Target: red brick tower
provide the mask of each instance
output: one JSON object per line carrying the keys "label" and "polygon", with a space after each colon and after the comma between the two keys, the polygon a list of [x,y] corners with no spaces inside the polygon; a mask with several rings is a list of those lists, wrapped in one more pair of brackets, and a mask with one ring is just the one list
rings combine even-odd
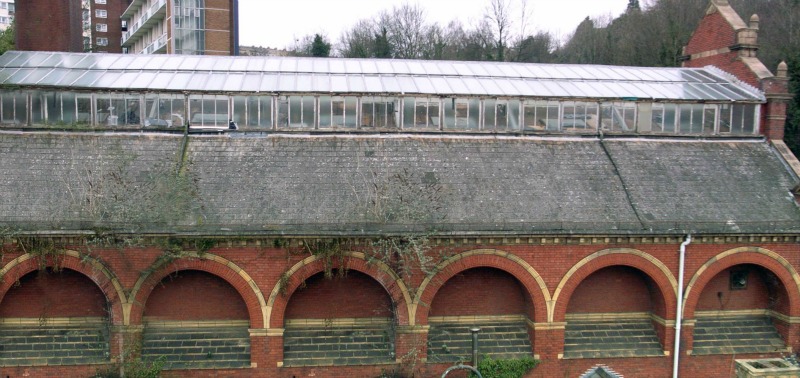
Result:
{"label": "red brick tower", "polygon": [[17,26],[15,39],[16,49],[26,51],[58,51],[83,52],[82,27],[82,13],[80,0],[26,0],[16,2],[16,17],[15,22]]}

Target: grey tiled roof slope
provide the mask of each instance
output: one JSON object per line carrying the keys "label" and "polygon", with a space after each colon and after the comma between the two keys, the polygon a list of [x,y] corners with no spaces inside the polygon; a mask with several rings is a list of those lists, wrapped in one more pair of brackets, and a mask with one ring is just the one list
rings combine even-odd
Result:
{"label": "grey tiled roof slope", "polygon": [[800,231],[800,213],[789,192],[796,182],[766,142],[716,142],[651,140],[613,140],[515,137],[330,135],[190,136],[184,150],[183,136],[151,134],[90,134],[0,133],[0,227],[36,231],[115,230],[137,232],[174,232],[214,234],[254,234],[353,235],[407,232],[531,234],[546,233],[612,234],[706,232],[736,233]]}

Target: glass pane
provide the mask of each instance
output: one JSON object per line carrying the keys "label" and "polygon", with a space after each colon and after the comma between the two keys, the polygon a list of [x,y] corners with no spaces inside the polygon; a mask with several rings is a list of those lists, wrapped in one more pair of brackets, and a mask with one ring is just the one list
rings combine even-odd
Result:
{"label": "glass pane", "polygon": [[743,131],[742,124],[744,117],[744,105],[735,104],[732,108],[732,114],[731,133],[736,134],[742,134]]}
{"label": "glass pane", "polygon": [[756,116],[757,108],[756,110],[756,105],[744,105],[743,133],[748,134],[753,134],[755,130]]}
{"label": "glass pane", "polygon": [[75,124],[77,120],[76,105],[76,98],[74,93],[69,92],[65,92],[61,94],[62,115],[61,120],[66,124]]}
{"label": "glass pane", "polygon": [[273,111],[272,109],[273,105],[271,96],[260,96],[259,99],[259,121],[258,125],[262,127],[266,127],[271,128],[273,124]]}
{"label": "glass pane", "polygon": [[91,110],[92,101],[91,96],[87,94],[76,94],[77,118],[76,123],[81,124],[90,124],[91,120],[92,108]]}
{"label": "glass pane", "polygon": [[711,105],[704,108],[703,121],[703,134],[714,134],[716,122],[717,109],[715,105]]}
{"label": "glass pane", "polygon": [[345,105],[345,119],[344,126],[349,128],[353,128],[357,127],[357,97],[346,97],[344,105]]}
{"label": "glass pane", "polygon": [[[248,97],[244,96],[233,96],[232,99],[231,120],[238,126],[243,126],[247,125],[251,122],[248,118],[247,103]],[[257,119],[257,113],[256,116]]]}
{"label": "glass pane", "polygon": [[314,104],[315,100],[313,96],[304,96],[302,99],[302,103],[303,119],[302,121],[306,128],[307,127],[313,128],[315,124],[315,108]]}
{"label": "glass pane", "polygon": [[333,123],[331,109],[332,105],[330,96],[320,96],[319,101],[319,128],[330,128]]}
{"label": "glass pane", "polygon": [[720,107],[719,133],[731,133],[731,104],[721,104]]}

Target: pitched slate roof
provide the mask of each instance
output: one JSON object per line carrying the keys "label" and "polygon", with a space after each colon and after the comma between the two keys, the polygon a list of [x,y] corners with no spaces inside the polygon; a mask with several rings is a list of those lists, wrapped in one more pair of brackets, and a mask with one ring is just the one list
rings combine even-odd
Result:
{"label": "pitched slate roof", "polygon": [[367,135],[204,135],[124,134],[31,133],[0,133],[0,203],[0,227],[38,231],[115,230],[119,231],[273,235],[286,234],[319,235],[366,235],[408,231],[465,234],[554,234],[747,233],[800,231],[800,212],[789,191],[797,181],[765,141],[687,141],[656,139],[623,139],[461,136]]}

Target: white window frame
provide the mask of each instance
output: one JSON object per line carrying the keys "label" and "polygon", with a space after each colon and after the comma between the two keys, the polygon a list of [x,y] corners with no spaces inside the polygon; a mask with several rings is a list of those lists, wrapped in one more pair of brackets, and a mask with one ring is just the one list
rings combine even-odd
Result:
{"label": "white window frame", "polygon": [[107,18],[107,10],[103,9],[96,9],[95,12],[95,17],[98,18]]}
{"label": "white window frame", "polygon": [[97,4],[107,4],[107,0],[95,0],[94,2]]}
{"label": "white window frame", "polygon": [[97,23],[96,26],[95,30],[98,32],[107,32],[108,29],[107,24],[103,23]]}
{"label": "white window frame", "polygon": [[102,37],[98,37],[97,36],[96,41],[97,46],[108,46],[108,38]]}

